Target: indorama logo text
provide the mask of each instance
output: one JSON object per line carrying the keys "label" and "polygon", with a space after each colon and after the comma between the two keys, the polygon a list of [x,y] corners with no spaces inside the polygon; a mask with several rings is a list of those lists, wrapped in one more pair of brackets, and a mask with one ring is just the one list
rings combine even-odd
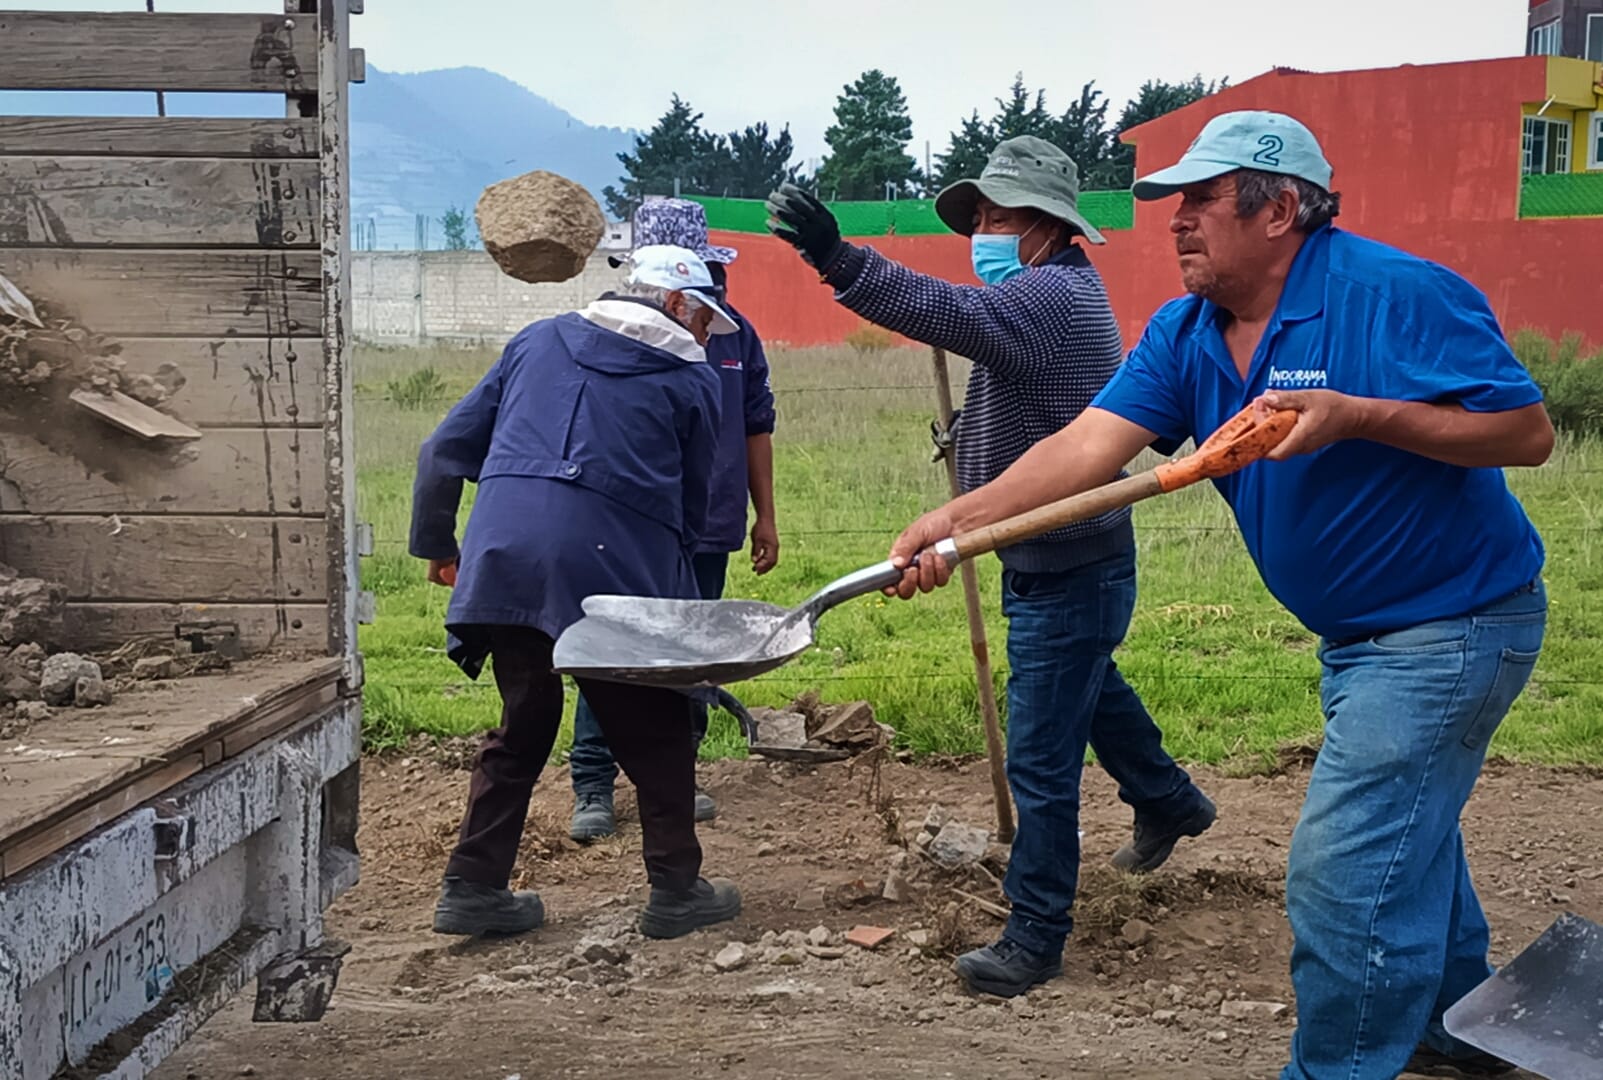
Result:
{"label": "indorama logo text", "polygon": [[1268,386],[1272,389],[1300,389],[1323,388],[1327,383],[1327,371],[1320,369],[1306,369],[1284,370],[1272,368],[1268,378]]}

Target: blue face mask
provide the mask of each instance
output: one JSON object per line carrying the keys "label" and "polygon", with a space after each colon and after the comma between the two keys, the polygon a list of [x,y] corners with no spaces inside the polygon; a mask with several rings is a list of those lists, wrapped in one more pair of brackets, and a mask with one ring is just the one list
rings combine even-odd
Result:
{"label": "blue face mask", "polygon": [[1023,235],[1015,235],[974,233],[971,237],[971,259],[976,276],[987,285],[997,285],[1027,270],[1020,257],[1020,242],[1035,228],[1034,224]]}

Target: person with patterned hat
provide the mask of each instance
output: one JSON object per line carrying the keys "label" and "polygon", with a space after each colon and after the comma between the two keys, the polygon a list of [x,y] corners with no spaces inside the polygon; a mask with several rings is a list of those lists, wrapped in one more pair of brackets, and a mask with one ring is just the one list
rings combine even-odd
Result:
{"label": "person with patterned hat", "polygon": [[[1161,732],[1112,658],[1130,623],[1136,596],[1135,547],[1130,512],[1122,509],[1002,550],[1004,614],[1008,617],[1007,772],[1019,818],[1004,887],[1012,913],[999,941],[958,958],[957,971],[974,990],[1011,998],[1060,973],[1080,864],[1079,821],[1081,773],[1088,742],[1134,812],[1134,837],[1113,856],[1114,865],[1131,872],[1148,872],[1163,864],[1181,838],[1200,835],[1214,822],[1215,806],[1163,749]],[[983,285],[959,285],[912,271],[875,251],[843,241],[833,215],[811,195],[789,184],[770,196],[771,228],[816,269],[839,302],[871,322],[974,361],[956,439],[958,473],[965,491],[983,486],[1081,413],[1117,370],[1122,358],[1121,334],[1102,281],[1082,246],[1105,242],[1078,208],[1078,166],[1059,147],[1031,135],[1000,142],[978,179],[958,181],[938,194],[936,212],[951,230],[970,239],[973,270]]]}
{"label": "person with patterned hat", "polygon": [[[715,600],[723,595],[730,555],[746,545],[748,500],[755,512],[750,531],[752,568],[759,576],[772,570],[779,559],[779,540],[774,509],[772,435],[775,425],[774,401],[763,344],[750,322],[727,303],[727,267],[737,259],[737,249],[710,244],[704,207],[690,200],[665,198],[646,201],[633,214],[631,243],[634,248],[657,244],[675,244],[697,253],[711,273],[720,303],[736,322],[735,332],[712,338],[707,347],[708,361],[721,379],[723,412],[709,496],[707,525],[692,559],[702,598]],[[582,695],[576,712],[570,769],[575,798],[569,836],[584,843],[613,834],[616,824],[613,795],[618,766],[587,701]],[[698,786],[696,798],[696,819],[703,822],[716,816],[716,801]],[[696,707],[692,733],[697,747],[706,736],[708,717],[705,705]],[[623,260],[608,257],[614,268]]]}

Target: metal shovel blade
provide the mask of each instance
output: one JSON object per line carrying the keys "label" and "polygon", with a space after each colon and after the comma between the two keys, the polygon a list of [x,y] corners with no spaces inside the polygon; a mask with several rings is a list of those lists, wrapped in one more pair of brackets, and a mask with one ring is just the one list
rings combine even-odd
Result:
{"label": "metal shovel blade", "polygon": [[901,571],[885,562],[855,572],[829,584],[795,610],[749,600],[688,600],[596,595],[582,601],[583,617],[564,631],[555,646],[554,667],[560,673],[577,677],[681,689],[716,686],[751,678],[777,668],[812,646],[817,618],[834,605],[900,581]]}
{"label": "metal shovel blade", "polygon": [[1444,1027],[1456,1038],[1550,1080],[1595,1080],[1603,1075],[1603,926],[1567,912],[1519,955],[1445,1012]]}

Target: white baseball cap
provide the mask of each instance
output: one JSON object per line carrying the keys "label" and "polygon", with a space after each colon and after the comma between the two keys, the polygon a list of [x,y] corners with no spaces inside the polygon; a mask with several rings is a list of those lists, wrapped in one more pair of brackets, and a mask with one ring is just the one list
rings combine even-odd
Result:
{"label": "white baseball cap", "polygon": [[648,245],[633,250],[625,260],[628,267],[627,281],[631,284],[645,284],[693,294],[695,298],[713,311],[713,318],[709,328],[711,334],[729,334],[738,331],[738,325],[716,300],[716,287],[704,261],[688,248],[671,245]]}

